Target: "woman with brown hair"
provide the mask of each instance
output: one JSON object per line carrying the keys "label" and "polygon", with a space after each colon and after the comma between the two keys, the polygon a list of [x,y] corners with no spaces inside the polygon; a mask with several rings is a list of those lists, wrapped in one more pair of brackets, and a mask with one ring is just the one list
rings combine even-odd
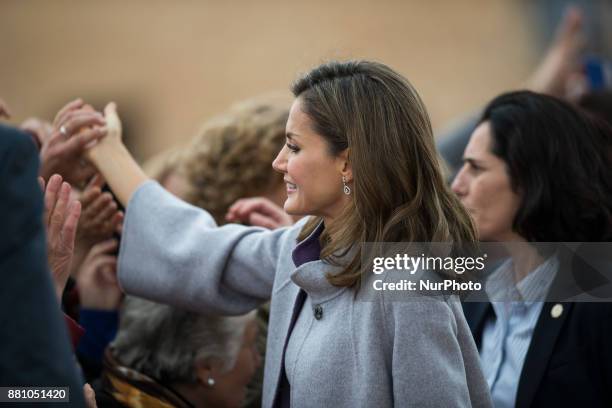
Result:
{"label": "woman with brown hair", "polygon": [[229,224],[218,228],[210,215],[173,197],[144,175],[122,143],[120,125],[113,105],[106,107],[108,135],[88,152],[127,210],[119,262],[119,278],[126,292],[196,310],[227,314],[244,314],[271,298],[270,321],[265,370],[263,406],[490,406],[490,397],[480,368],[476,348],[457,299],[452,296],[392,302],[384,292],[370,303],[355,300],[364,271],[360,264],[362,243],[446,241],[461,245],[475,242],[475,233],[468,215],[445,185],[437,161],[429,118],[419,97],[407,80],[383,64],[365,61],[325,64],[311,71],[293,85],[294,100],[286,127],[286,143],[272,165],[285,178],[287,197],[284,207],[289,214],[311,216],[291,227],[272,230]]}

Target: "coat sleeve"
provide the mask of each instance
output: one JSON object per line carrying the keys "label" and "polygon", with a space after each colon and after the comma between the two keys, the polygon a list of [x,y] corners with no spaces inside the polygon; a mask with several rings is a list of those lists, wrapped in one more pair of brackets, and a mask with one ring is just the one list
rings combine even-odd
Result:
{"label": "coat sleeve", "polygon": [[[478,366],[478,361],[466,361],[463,348],[468,347],[476,348],[473,343],[463,344],[459,340],[456,316],[448,303],[442,300],[425,297],[421,299],[414,298],[396,302],[387,302],[385,306],[387,319],[387,330],[392,337],[392,377],[394,406],[442,407],[491,407],[491,402],[486,383]],[[466,353],[473,359],[476,353]],[[472,366],[476,366],[476,371],[472,370]]]}
{"label": "coat sleeve", "polygon": [[139,187],[128,203],[119,256],[118,270],[120,284],[127,293],[160,302],[197,311],[232,315],[245,313],[255,308],[270,298],[278,260],[281,255],[290,256],[297,235],[296,226],[272,231],[261,228],[233,224],[217,227],[213,219],[206,211],[183,202],[166,191],[157,182],[149,181]]}

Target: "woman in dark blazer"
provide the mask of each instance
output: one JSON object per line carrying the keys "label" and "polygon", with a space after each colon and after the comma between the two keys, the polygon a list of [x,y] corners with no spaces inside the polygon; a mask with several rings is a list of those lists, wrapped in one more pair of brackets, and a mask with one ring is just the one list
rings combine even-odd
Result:
{"label": "woman in dark blazer", "polygon": [[[496,407],[587,406],[612,406],[612,303],[563,302],[568,276],[576,280],[599,281],[598,285],[609,284],[612,267],[595,270],[561,244],[550,250],[537,242],[610,242],[612,237],[612,138],[609,128],[558,99],[529,92],[515,92],[499,96],[488,105],[464,152],[463,166],[451,186],[474,219],[481,241],[527,244],[529,250],[510,254],[509,259],[489,275],[487,283],[499,281],[506,274],[511,277],[520,294],[531,293],[537,301],[519,303],[515,302],[463,303],[465,314],[478,346],[482,366]],[[600,264],[607,265],[609,254],[598,253]],[[575,290],[567,296],[580,294]]]}

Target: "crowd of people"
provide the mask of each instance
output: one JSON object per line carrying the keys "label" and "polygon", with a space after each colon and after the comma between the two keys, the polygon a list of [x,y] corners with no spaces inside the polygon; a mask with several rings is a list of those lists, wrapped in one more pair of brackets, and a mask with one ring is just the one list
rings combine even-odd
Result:
{"label": "crowd of people", "polygon": [[[5,230],[0,243],[0,262],[3,274],[3,346],[0,352],[0,385],[10,387],[68,387],[71,405],[93,407],[313,407],[394,406],[471,407],[612,406],[612,302],[547,301],[547,294],[562,291],[564,271],[588,275],[558,246],[547,252],[536,244],[544,242],[612,242],[612,92],[590,89],[581,72],[581,16],[574,9],[566,15],[554,42],[524,89],[501,94],[455,129],[435,139],[426,108],[410,81],[386,65],[366,60],[324,63],[298,78],[292,86],[293,102],[268,98],[249,99],[208,122],[188,145],[175,146],[140,166],[123,143],[119,108],[111,102],[100,112],[79,98],[61,108],[51,123],[34,117],[15,127],[0,125],[2,220]],[[357,299],[366,273],[363,243],[446,242],[458,247],[477,247],[480,242],[519,243],[522,248],[488,271],[486,293],[492,301],[509,281],[523,300],[470,302],[455,295],[431,296],[411,292],[401,301],[384,292],[370,302]],[[0,100],[0,116],[10,117],[9,106]]]}

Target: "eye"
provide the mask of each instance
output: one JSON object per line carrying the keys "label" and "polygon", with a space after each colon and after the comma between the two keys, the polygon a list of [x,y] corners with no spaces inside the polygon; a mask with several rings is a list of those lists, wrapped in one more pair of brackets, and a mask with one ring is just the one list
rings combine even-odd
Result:
{"label": "eye", "polygon": [[481,172],[483,169],[483,168],[477,165],[472,162],[467,162],[468,166],[472,172],[477,173]]}
{"label": "eye", "polygon": [[294,153],[296,153],[300,150],[298,146],[291,144],[288,142],[287,141],[286,145],[289,150]]}

